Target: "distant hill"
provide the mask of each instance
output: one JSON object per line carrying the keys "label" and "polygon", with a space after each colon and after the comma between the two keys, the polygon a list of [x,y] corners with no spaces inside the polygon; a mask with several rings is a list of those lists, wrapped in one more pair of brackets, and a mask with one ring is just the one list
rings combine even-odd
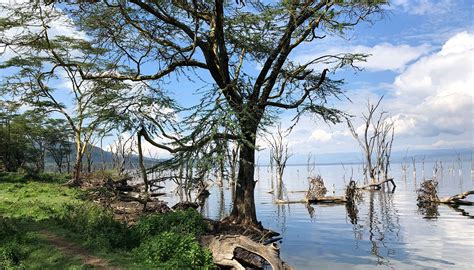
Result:
{"label": "distant hill", "polygon": [[[104,150],[96,146],[92,146],[92,160],[94,165],[98,166],[104,162],[110,166],[113,162],[113,153]],[[152,166],[160,161],[160,159],[156,159],[144,157],[144,162],[146,167]],[[45,164],[46,167],[54,167],[56,166],[52,157],[46,155]],[[137,168],[138,164],[138,155],[131,155],[130,160],[132,167]],[[76,151],[74,145],[73,145],[71,154],[72,162],[73,164],[74,160]],[[84,155],[83,162],[86,162],[86,158]],[[131,166],[128,163],[127,168]]]}
{"label": "distant hill", "polygon": [[[421,161],[424,157],[425,162],[446,161],[451,161],[456,160],[460,157],[462,161],[472,160],[474,152],[474,148],[466,148],[464,149],[422,149],[403,151],[397,151],[392,153],[391,160],[392,163],[400,163],[404,161],[409,162],[414,158],[418,161]],[[361,152],[346,152],[342,153],[337,153],[317,154],[312,156],[317,164],[338,164],[342,163],[347,164],[357,164],[363,162],[363,157]],[[288,161],[288,165],[307,165],[308,155],[294,154]],[[268,165],[268,158],[263,158],[259,160],[261,165]]]}

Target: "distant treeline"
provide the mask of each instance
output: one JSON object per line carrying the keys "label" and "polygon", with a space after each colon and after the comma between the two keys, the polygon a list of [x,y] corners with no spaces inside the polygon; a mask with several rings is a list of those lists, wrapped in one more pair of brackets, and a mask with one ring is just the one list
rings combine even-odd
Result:
{"label": "distant treeline", "polygon": [[[72,130],[66,120],[53,118],[46,115],[33,111],[27,111],[21,112],[19,105],[13,102],[2,102],[0,109],[0,171],[7,171],[48,172],[58,172],[71,173],[73,169],[76,152]],[[118,150],[116,153],[105,151],[98,147],[88,144],[86,148],[86,154],[83,156],[82,171],[91,171],[107,169],[114,169],[118,166],[122,166],[126,169],[138,168],[138,157],[129,151],[121,155]],[[154,159],[147,158],[144,162],[150,165],[156,163]]]}

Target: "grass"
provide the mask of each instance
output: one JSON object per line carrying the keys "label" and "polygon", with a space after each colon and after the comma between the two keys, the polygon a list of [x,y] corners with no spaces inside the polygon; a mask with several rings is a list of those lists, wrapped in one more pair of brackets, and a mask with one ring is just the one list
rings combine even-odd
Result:
{"label": "grass", "polygon": [[55,174],[27,175],[16,173],[0,173],[0,269],[91,269],[79,258],[71,254],[63,253],[46,239],[42,231],[46,230],[76,244],[94,256],[107,260],[111,266],[119,266],[124,269],[148,269],[152,268],[169,269],[214,269],[210,252],[200,247],[195,238],[206,230],[202,217],[195,211],[178,212],[164,215],[152,215],[142,218],[136,226],[129,227],[115,220],[110,212],[100,206],[88,201],[84,191],[64,186],[69,176]]}

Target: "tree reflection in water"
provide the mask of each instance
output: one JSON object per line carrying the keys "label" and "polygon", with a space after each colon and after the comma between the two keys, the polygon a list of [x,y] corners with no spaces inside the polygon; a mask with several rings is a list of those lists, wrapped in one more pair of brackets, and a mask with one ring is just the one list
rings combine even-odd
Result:
{"label": "tree reflection in water", "polygon": [[[368,204],[366,218],[360,216],[360,213],[358,207],[358,203],[350,203],[346,204],[347,216],[353,226],[354,235],[356,248],[359,248],[360,244],[359,242],[363,240],[365,232],[368,234],[368,239],[370,242],[370,247],[371,253],[377,258],[377,265],[386,265],[390,267],[390,258],[394,256],[395,254],[396,247],[391,247],[389,243],[393,243],[399,241],[400,226],[398,213],[393,204],[393,194],[380,191],[369,191]],[[361,224],[366,220],[366,225]],[[364,231],[366,227],[368,231]]]}
{"label": "tree reflection in water", "polygon": [[424,218],[431,219],[435,219],[440,215],[438,209],[438,203],[424,203],[420,204],[419,202],[418,207],[418,213],[424,216]]}
{"label": "tree reflection in water", "polygon": [[[437,219],[440,215],[439,210],[438,212],[439,203],[419,203],[418,206],[418,213],[424,216],[424,218],[429,219]],[[463,216],[465,216],[471,219],[474,219],[474,215],[472,215],[464,209],[459,205],[451,204],[446,204],[446,206],[455,211],[459,213]]]}

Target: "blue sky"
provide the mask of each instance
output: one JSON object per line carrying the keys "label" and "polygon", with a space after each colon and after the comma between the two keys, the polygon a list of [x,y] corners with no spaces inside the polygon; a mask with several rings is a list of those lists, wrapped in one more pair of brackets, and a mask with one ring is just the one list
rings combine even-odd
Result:
{"label": "blue sky", "polygon": [[[367,99],[374,101],[381,95],[385,95],[382,106],[396,121],[394,150],[404,151],[408,149],[464,148],[473,146],[474,86],[474,40],[473,1],[392,1],[385,17],[371,25],[359,25],[349,36],[349,40],[333,37],[321,44],[308,44],[292,57],[307,59],[322,52],[362,52],[372,54],[367,63],[363,63],[364,71],[355,73],[351,70],[339,72],[334,76],[345,78],[347,93],[352,102],[340,102],[335,105],[353,115],[359,116],[364,112]],[[317,153],[352,152],[358,151],[358,145],[349,133],[345,124],[329,126],[316,119],[306,118],[298,125],[289,137],[290,147],[294,154]],[[288,126],[289,116],[282,115],[283,124]],[[355,126],[361,125],[360,117],[355,117]]]}
{"label": "blue sky", "polygon": [[[451,149],[472,147],[474,132],[473,112],[474,108],[473,94],[474,78],[474,39],[473,0],[393,0],[387,9],[383,18],[371,24],[361,24],[343,38],[339,37],[328,37],[323,40],[301,46],[289,57],[293,60],[301,62],[329,52],[367,53],[372,55],[366,63],[360,63],[364,71],[342,70],[330,75],[334,78],[344,78],[346,94],[352,101],[331,101],[331,104],[352,115],[359,116],[364,112],[367,100],[376,101],[383,93],[385,97],[382,106],[396,122],[396,136],[393,150],[446,148]],[[337,125],[328,125],[316,118],[304,117],[288,137],[290,150],[294,154],[352,152],[359,151],[357,143],[352,137],[344,123]],[[199,80],[195,83],[182,80],[166,86],[183,105],[192,105],[198,100],[193,90],[205,84]],[[289,127],[295,112],[283,112],[280,116],[283,127]],[[72,34],[70,28],[58,25],[50,30],[63,34]],[[258,65],[251,63],[244,67],[249,74],[258,72]],[[62,91],[58,91],[58,97],[68,104],[68,96]],[[166,154],[148,145],[149,150],[161,156]],[[355,127],[361,125],[360,117],[354,117]],[[8,58],[8,51],[0,59]],[[265,143],[260,139],[261,147],[265,147]],[[260,155],[266,155],[263,151]]]}

